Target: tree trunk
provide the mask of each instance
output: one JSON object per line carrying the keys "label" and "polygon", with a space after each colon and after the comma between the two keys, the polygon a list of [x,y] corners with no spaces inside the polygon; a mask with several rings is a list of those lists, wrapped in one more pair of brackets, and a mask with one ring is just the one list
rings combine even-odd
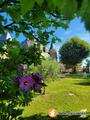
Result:
{"label": "tree trunk", "polygon": [[72,73],[76,73],[76,66],[73,66],[72,69]]}

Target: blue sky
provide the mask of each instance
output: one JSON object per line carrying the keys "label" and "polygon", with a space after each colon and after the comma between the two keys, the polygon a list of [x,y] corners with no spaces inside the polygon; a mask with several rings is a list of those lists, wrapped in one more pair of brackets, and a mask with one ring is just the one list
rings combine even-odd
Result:
{"label": "blue sky", "polygon": [[[80,18],[76,18],[74,19],[70,22],[69,27],[67,30],[65,30],[60,27],[56,30],[55,31],[55,35],[63,41],[59,42],[56,42],[55,45],[56,49],[57,47],[57,52],[58,50],[62,45],[62,44],[68,40],[73,37],[78,37],[82,39],[83,40],[88,41],[86,42],[90,43],[90,32],[86,30],[84,24],[81,20]],[[21,42],[25,40],[26,39],[23,35],[22,33],[17,39],[17,40]],[[10,21],[10,17],[8,15],[4,14],[4,17],[8,18],[8,23],[12,22]],[[15,36],[15,33],[13,33],[15,32],[11,33],[12,38],[16,37]],[[49,48],[50,46],[50,44],[46,46]]]}
{"label": "blue sky", "polygon": [[[74,19],[70,22],[69,27],[67,30],[65,30],[59,27],[56,31],[55,29],[55,35],[61,39],[63,41],[59,42],[56,42],[54,46],[55,46],[55,49],[56,47],[58,52],[59,48],[63,45],[62,44],[68,40],[73,37],[77,37],[82,38],[80,39],[87,41],[90,45],[90,32],[85,29],[84,22],[82,22],[80,18],[76,18]],[[17,39],[20,41],[24,41],[26,38],[21,34]],[[15,37],[15,34],[13,33],[10,35],[13,37]],[[51,44],[47,45],[47,46],[49,50],[50,45]],[[90,57],[89,58],[90,60]]]}
{"label": "blue sky", "polygon": [[[57,42],[56,41],[55,46],[57,49],[58,50],[62,44],[68,40],[73,37],[78,37],[88,42],[89,44],[90,42],[90,32],[86,30],[84,24],[81,20],[80,18],[76,18],[74,19],[70,22],[69,27],[67,30],[65,30],[60,27],[56,30],[55,31],[55,35],[59,37],[62,41],[61,42]],[[24,41],[26,38],[21,34],[17,39],[20,41]],[[15,36],[14,31],[11,35],[14,39]],[[50,43],[47,47],[49,48],[50,47]]]}
{"label": "blue sky", "polygon": [[[55,35],[59,37],[59,38],[63,41],[58,43],[57,41],[55,45],[55,46],[58,50],[62,44],[66,41],[73,37],[78,37],[88,42],[89,44],[90,42],[90,32],[86,30],[84,24],[81,20],[80,18],[76,18],[74,19],[70,22],[69,27],[67,30],[65,30],[59,27],[56,31],[55,29]],[[6,19],[7,17],[8,23],[12,23],[11,22],[9,15],[8,16],[5,12],[3,15]],[[26,38],[21,34],[17,39],[20,41],[24,41]],[[13,33],[15,32],[11,33],[11,35],[14,39],[15,36],[15,33]],[[50,46],[49,44],[48,47]]]}
{"label": "blue sky", "polygon": [[[86,30],[84,24],[81,20],[80,18],[76,18],[74,19],[70,22],[69,27],[67,30],[65,30],[59,27],[56,31],[55,29],[55,35],[59,37],[62,41],[58,43],[57,41],[55,45],[56,48],[60,48],[61,45],[66,41],[73,37],[78,37],[88,42],[89,44],[90,42],[90,35],[89,31]],[[24,41],[26,38],[21,34],[17,39],[20,41]],[[14,38],[15,36],[14,32],[10,34],[12,35],[11,36]],[[8,17],[10,16],[5,16]],[[10,18],[9,21],[10,23]]]}
{"label": "blue sky", "polygon": [[[80,18],[76,18],[70,22],[69,27],[67,30],[65,30],[61,28],[59,28],[55,31],[55,35],[59,37],[59,39],[60,37],[62,41],[60,42],[56,42],[55,45],[56,49],[57,47],[57,52],[59,49],[62,45],[62,44],[68,40],[73,37],[77,37],[82,38],[80,39],[87,41],[90,45],[90,32],[85,29],[84,22],[82,22]],[[82,65],[84,66],[86,63],[85,59],[82,63],[84,63]],[[90,57],[87,58],[90,59]],[[48,47],[50,46],[49,44]]]}
{"label": "blue sky", "polygon": [[81,20],[80,18],[76,18],[70,22],[69,27],[67,30],[61,29],[63,28],[58,28],[55,33],[55,35],[59,37],[59,39],[60,37],[62,41],[61,42],[61,43],[56,42],[55,46],[57,46],[55,47],[59,49],[62,44],[66,41],[73,37],[78,37],[82,39],[83,40],[88,41],[86,42],[90,43],[90,32],[86,30],[84,24]]}

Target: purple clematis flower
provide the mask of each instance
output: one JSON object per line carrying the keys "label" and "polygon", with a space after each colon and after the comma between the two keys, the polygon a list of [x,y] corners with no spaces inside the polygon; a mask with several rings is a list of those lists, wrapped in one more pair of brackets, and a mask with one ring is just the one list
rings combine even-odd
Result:
{"label": "purple clematis flower", "polygon": [[22,71],[26,71],[27,69],[27,67],[22,65],[17,65],[17,68]]}
{"label": "purple clematis flower", "polygon": [[41,92],[42,85],[40,84],[35,84],[35,92]]}
{"label": "purple clematis flower", "polygon": [[41,73],[36,72],[38,73],[33,74],[29,74],[24,76],[21,76],[17,75],[16,77],[16,81],[22,91],[27,92],[30,90],[32,90],[34,87],[34,91],[37,92],[41,92],[41,89],[43,85],[43,81],[42,83],[43,77],[39,74]]}
{"label": "purple clematis flower", "polygon": [[19,79],[21,79],[21,76],[19,75],[17,75],[15,79],[16,82],[19,86]]}
{"label": "purple clematis flower", "polygon": [[44,79],[43,78],[40,74],[41,73],[37,72],[33,75],[33,77],[35,81],[35,83],[42,83],[40,82]]}
{"label": "purple clematis flower", "polygon": [[26,92],[30,90],[33,86],[35,82],[31,74],[29,74],[29,75],[21,77],[19,80],[19,85],[20,89]]}

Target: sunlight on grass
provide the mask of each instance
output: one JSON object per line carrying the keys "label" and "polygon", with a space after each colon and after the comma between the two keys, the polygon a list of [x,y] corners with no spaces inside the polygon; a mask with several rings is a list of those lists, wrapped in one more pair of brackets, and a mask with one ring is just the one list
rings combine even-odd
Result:
{"label": "sunlight on grass", "polygon": [[52,81],[51,83],[48,83],[48,87],[46,89],[46,94],[44,95],[40,95],[34,98],[30,106],[26,106],[24,110],[23,115],[24,117],[36,114],[40,114],[41,113],[46,115],[48,114],[48,110],[51,108],[55,108],[59,112],[64,112],[68,111],[69,112],[74,111],[72,112],[80,111],[82,109],[87,109],[88,112],[90,112],[90,84],[88,85],[84,85],[83,83],[83,85],[80,83],[89,82],[89,80],[76,78],[62,78],[64,79]]}

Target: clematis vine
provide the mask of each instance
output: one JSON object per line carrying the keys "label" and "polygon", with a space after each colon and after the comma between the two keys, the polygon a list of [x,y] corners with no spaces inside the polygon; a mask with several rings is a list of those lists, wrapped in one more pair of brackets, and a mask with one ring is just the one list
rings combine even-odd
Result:
{"label": "clematis vine", "polygon": [[30,90],[35,90],[33,91],[41,93],[41,89],[43,86],[43,77],[39,74],[41,73],[36,72],[35,74],[28,74],[24,76],[20,76],[18,74],[16,77],[16,81],[19,86],[19,87],[22,91],[27,92]]}

